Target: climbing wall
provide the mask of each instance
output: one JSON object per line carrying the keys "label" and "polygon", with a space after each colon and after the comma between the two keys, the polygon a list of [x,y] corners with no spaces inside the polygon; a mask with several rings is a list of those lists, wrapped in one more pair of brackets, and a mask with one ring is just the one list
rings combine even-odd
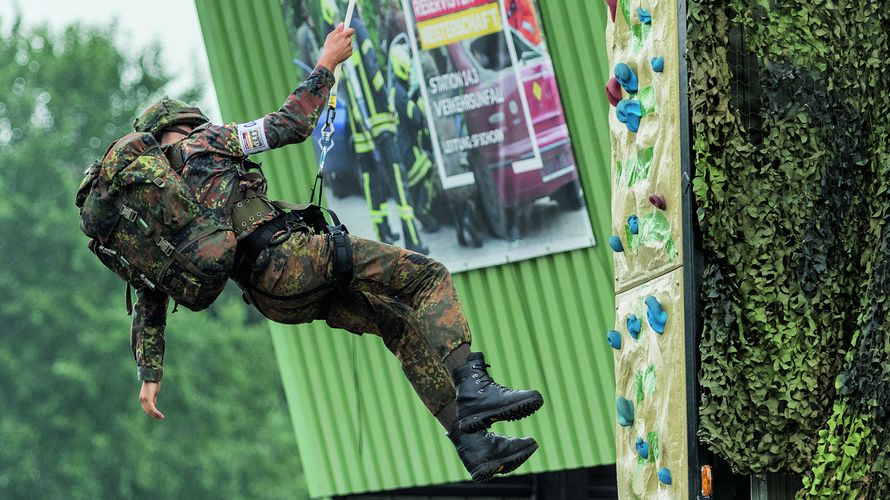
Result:
{"label": "climbing wall", "polygon": [[[613,236],[610,243],[616,253],[614,261],[617,290],[623,290],[679,266],[682,261],[680,241],[680,160],[679,97],[676,1],[618,0],[615,21],[607,26],[607,47],[611,50],[610,60],[614,75],[607,85],[606,95],[613,104],[610,115],[612,155],[612,224]],[[648,19],[649,24],[640,21],[639,9],[645,9],[644,18]]]}
{"label": "climbing wall", "polygon": [[620,498],[689,498],[687,444],[683,274],[681,248],[681,204],[677,0],[605,0],[612,21],[607,26],[607,45],[613,76],[606,84],[605,96],[612,105],[609,118],[612,150],[612,236],[609,243],[614,252],[616,303],[616,325],[607,338],[613,348],[616,373],[616,437],[618,485]]}
{"label": "climbing wall", "polygon": [[609,332],[614,350],[616,373],[617,446],[616,460],[620,498],[688,498],[687,471],[685,357],[684,353],[682,269],[678,269],[618,295],[616,303],[618,323],[615,330]]}

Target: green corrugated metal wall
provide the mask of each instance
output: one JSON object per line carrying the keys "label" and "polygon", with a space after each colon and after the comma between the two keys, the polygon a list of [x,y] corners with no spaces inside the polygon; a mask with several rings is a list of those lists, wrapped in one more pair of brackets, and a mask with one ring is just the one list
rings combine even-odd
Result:
{"label": "green corrugated metal wall", "polygon": [[[601,1],[538,0],[559,82],[598,247],[456,275],[456,283],[474,334],[474,349],[485,350],[498,380],[516,387],[539,387],[548,399],[544,409],[523,422],[497,424],[494,430],[513,435],[534,435],[543,446],[519,472],[529,473],[614,463],[614,378],[612,358],[604,336],[614,319],[613,271],[608,241],[610,222],[609,143],[603,86],[608,74],[604,43],[605,7]],[[396,361],[374,336],[357,337],[316,324],[294,327],[272,324],[272,333],[310,493],[314,497],[467,480],[467,476],[442,430],[413,394]],[[291,61],[279,1],[195,0],[223,117],[228,121],[245,121],[277,108],[301,77]],[[262,154],[273,195],[299,201],[307,199],[316,166],[311,147],[304,145]]]}

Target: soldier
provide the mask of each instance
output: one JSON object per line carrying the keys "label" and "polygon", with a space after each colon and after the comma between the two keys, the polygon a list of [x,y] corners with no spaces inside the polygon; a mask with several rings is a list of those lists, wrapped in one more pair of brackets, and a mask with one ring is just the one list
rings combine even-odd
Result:
{"label": "soldier", "polygon": [[[263,196],[250,195],[265,192],[265,180],[259,172],[250,172],[248,155],[305,140],[312,132],[334,82],[332,70],[351,55],[353,29],[344,30],[342,24],[327,36],[315,70],[286,100],[279,110],[245,124],[213,125],[198,109],[167,98],[148,107],[134,122],[135,130],[156,136],[173,168],[180,174],[201,204],[213,209],[261,202],[256,217],[239,215],[237,207],[231,216],[239,241],[232,276],[244,292],[246,299],[270,320],[291,324],[323,319],[330,327],[378,335],[401,363],[404,373],[427,408],[440,421],[473,479],[479,481],[516,469],[538,448],[534,439],[502,437],[485,430],[495,421],[525,418],[542,406],[544,400],[538,391],[515,391],[495,383],[489,375],[483,353],[470,353],[470,332],[450,276],[444,265],[419,253],[349,235],[344,248],[333,235],[310,232],[291,212],[283,213]],[[156,419],[164,419],[156,404],[163,372],[165,323],[168,297],[160,291],[138,287],[131,336],[141,386],[140,401],[145,412]]]}

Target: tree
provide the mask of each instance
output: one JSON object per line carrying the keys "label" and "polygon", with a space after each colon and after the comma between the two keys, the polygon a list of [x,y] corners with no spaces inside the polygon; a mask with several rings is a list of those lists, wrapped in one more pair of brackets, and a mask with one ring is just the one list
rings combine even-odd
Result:
{"label": "tree", "polygon": [[[137,398],[139,387],[129,343],[129,320],[124,311],[124,284],[86,250],[86,237],[78,230],[74,194],[83,169],[103,154],[109,141],[126,133],[138,111],[163,92],[170,78],[162,69],[157,45],[141,52],[118,48],[114,29],[73,25],[59,33],[44,27],[26,27],[17,19],[9,31],[0,35],[0,81],[9,83],[0,88],[0,250],[0,271],[0,411],[0,498],[130,498],[143,495],[158,498],[290,498],[307,496],[266,324],[259,315],[244,306],[235,290],[230,290],[205,314],[178,312],[168,320],[167,369],[159,404],[169,418],[154,422],[141,412]],[[197,87],[182,98],[193,102],[200,94]]]}

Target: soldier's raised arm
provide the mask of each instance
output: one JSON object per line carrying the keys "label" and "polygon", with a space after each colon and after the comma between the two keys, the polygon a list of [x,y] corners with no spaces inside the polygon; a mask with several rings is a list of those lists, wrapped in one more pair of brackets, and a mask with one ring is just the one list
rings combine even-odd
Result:
{"label": "soldier's raised arm", "polygon": [[353,29],[344,29],[342,22],[326,38],[317,66],[310,76],[290,94],[279,110],[247,123],[237,125],[238,138],[243,152],[247,155],[303,141],[312,133],[327,102],[329,93],[335,82],[333,72],[335,67],[352,55],[352,43]]}

